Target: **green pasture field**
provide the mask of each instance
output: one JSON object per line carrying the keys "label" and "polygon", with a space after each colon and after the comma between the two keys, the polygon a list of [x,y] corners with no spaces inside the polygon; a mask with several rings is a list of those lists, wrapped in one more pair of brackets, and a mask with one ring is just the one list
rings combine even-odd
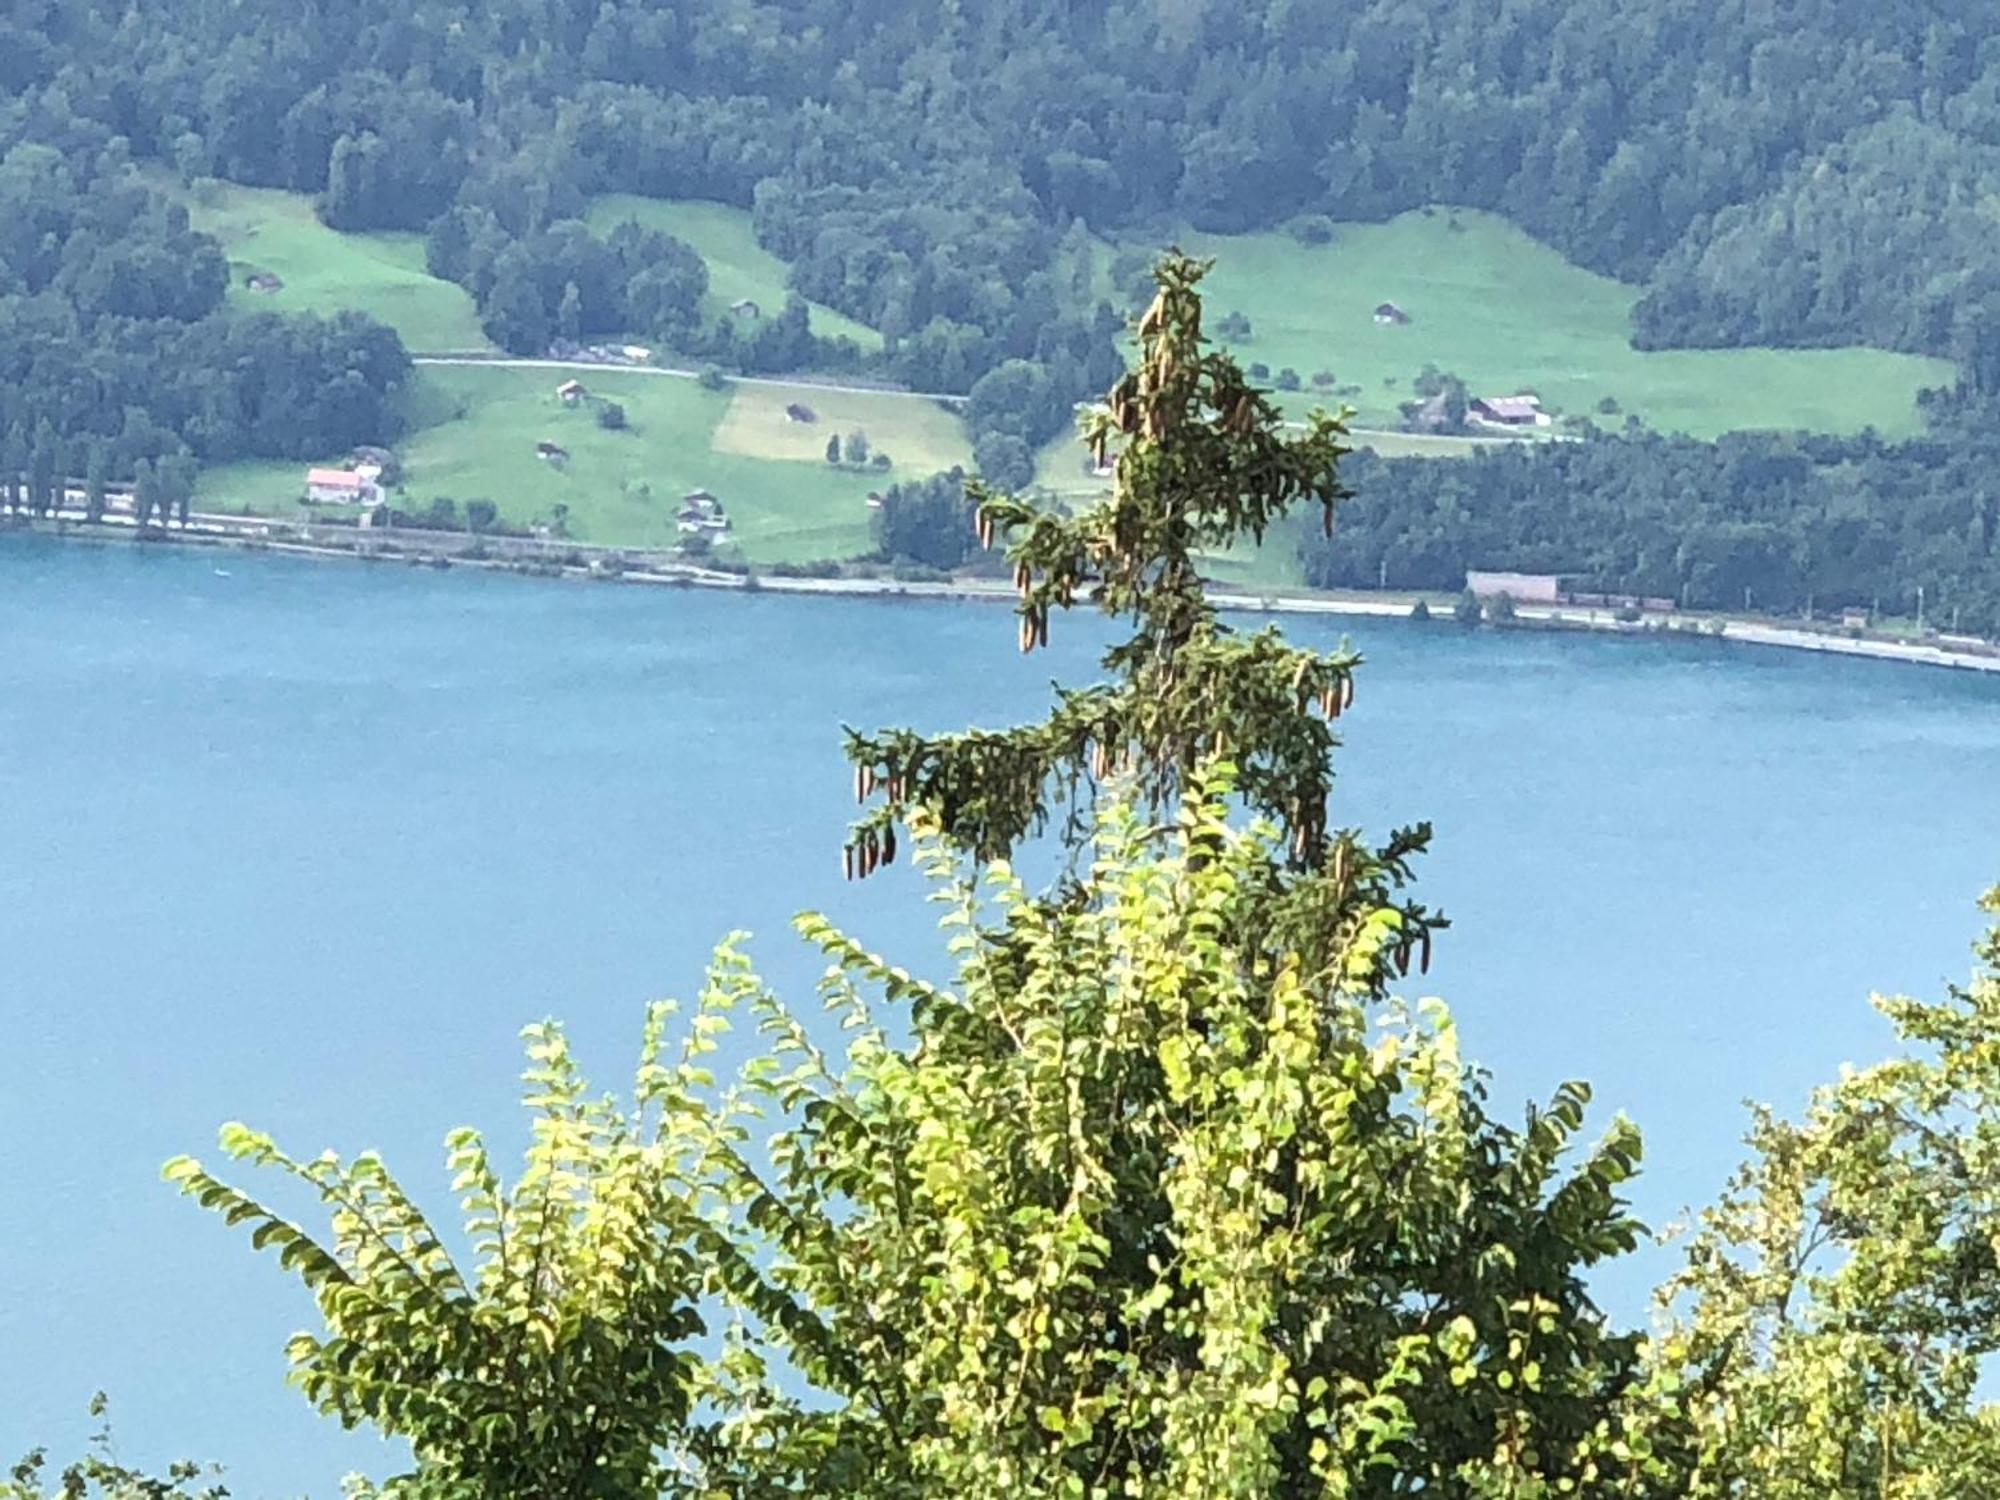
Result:
{"label": "green pasture field", "polygon": [[[1949,362],[1866,348],[1811,350],[1754,349],[1637,351],[1629,344],[1629,312],[1638,290],[1577,266],[1499,217],[1471,210],[1439,208],[1408,213],[1382,224],[1341,224],[1331,244],[1308,247],[1281,230],[1248,235],[1186,234],[1184,247],[1218,261],[1207,285],[1210,328],[1233,310],[1251,319],[1251,337],[1231,343],[1240,359],[1297,371],[1303,382],[1325,369],[1356,395],[1305,390],[1280,397],[1290,410],[1351,403],[1362,425],[1393,426],[1417,374],[1428,362],[1463,377],[1477,396],[1535,392],[1552,411],[1616,428],[1632,413],[1653,429],[1708,437],[1739,429],[1797,428],[1847,434],[1871,425],[1887,436],[1918,432],[1917,391],[1952,380]],[[1410,315],[1407,325],[1377,325],[1372,312],[1391,301]],[[1607,396],[1617,410],[1598,411]]]}
{"label": "green pasture field", "polygon": [[[456,285],[433,276],[425,268],[423,236],[412,233],[340,233],[318,222],[310,198],[296,193],[207,182],[181,193],[195,227],[216,237],[230,261],[232,303],[246,310],[329,314],[349,309],[365,313],[394,328],[411,351],[483,350],[489,347],[470,295]],[[253,289],[250,278],[259,273],[277,277],[282,285],[270,292]]]}
{"label": "green pasture field", "polygon": [[[552,523],[563,505],[568,533],[580,541],[639,547],[670,547],[680,540],[675,514],[688,490],[708,489],[722,502],[733,525],[728,541],[750,562],[765,564],[851,557],[871,550],[867,496],[885,485],[968,461],[955,417],[930,403],[897,396],[830,393],[816,386],[738,386],[712,393],[692,380],[607,369],[585,376],[593,401],[567,407],[555,393],[567,372],[450,365],[420,370],[409,398],[416,429],[396,445],[403,462],[403,506],[420,510],[439,497],[492,500],[506,523],[523,526]],[[254,462],[205,470],[196,501],[199,508],[293,515],[307,464]],[[824,459],[825,433],[859,428],[896,461],[890,470],[830,466]],[[614,432],[598,425],[595,400],[614,400],[626,410],[627,427]],[[792,425],[783,410],[794,401],[812,403],[825,421]],[[808,445],[792,443],[785,426],[806,426],[815,437]],[[566,451],[559,461],[536,456],[542,441]]]}
{"label": "green pasture field", "polygon": [[878,484],[923,477],[957,466],[971,468],[971,454],[963,424],[956,413],[930,400],[903,395],[838,390],[808,385],[771,385],[739,383],[713,438],[717,451],[747,457],[826,466],[825,451],[829,436],[863,432],[872,450],[889,454],[893,467],[876,478]]}

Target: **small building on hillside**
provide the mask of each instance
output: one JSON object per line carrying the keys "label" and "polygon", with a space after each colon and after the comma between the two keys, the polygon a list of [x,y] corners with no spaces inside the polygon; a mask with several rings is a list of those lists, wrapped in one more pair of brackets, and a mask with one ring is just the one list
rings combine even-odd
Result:
{"label": "small building on hillside", "polygon": [[1408,324],[1411,320],[1407,312],[1391,300],[1377,304],[1373,314],[1373,319],[1376,324],[1386,326],[1399,326]]}
{"label": "small building on hillside", "polygon": [[1486,425],[1514,429],[1548,427],[1553,420],[1542,408],[1538,397],[1524,393],[1510,396],[1473,398],[1468,405],[1468,420]]}
{"label": "small building on hillside", "polygon": [[620,346],[619,352],[627,361],[637,364],[642,364],[651,360],[653,350],[647,346],[641,346],[633,344]]}
{"label": "small building on hillside", "polygon": [[785,413],[787,419],[795,423],[809,424],[817,421],[817,413],[813,408],[797,401],[786,404]]}
{"label": "small building on hillside", "polygon": [[567,462],[570,456],[569,450],[552,441],[542,440],[534,444],[537,458],[559,464]]}
{"label": "small building on hillside", "polygon": [[588,397],[589,392],[582,382],[573,378],[565,381],[556,388],[556,394],[565,406],[574,406]]}
{"label": "small building on hillside", "polygon": [[309,504],[379,504],[382,498],[380,486],[372,479],[352,470],[329,468],[312,468],[307,471],[304,496]]}
{"label": "small building on hillside", "polygon": [[1518,572],[1468,570],[1465,587],[1477,597],[1484,599],[1505,594],[1518,603],[1559,604],[1565,600],[1560,575],[1522,573]]}
{"label": "small building on hillside", "polygon": [[685,493],[680,509],[676,513],[677,529],[684,534],[704,533],[717,534],[727,531],[729,527],[728,517],[720,501],[707,489],[695,489]]}
{"label": "small building on hillside", "polygon": [[755,300],[748,298],[742,298],[730,303],[730,312],[739,319],[748,320],[761,317],[761,309]]}
{"label": "small building on hillside", "polygon": [[1841,620],[1842,628],[1852,630],[1865,630],[1871,625],[1870,613],[1867,609],[1850,607],[1843,610]]}

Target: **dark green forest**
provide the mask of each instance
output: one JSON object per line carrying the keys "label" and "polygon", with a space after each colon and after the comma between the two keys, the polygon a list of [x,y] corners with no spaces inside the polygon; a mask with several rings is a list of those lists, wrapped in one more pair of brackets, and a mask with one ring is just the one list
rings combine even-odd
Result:
{"label": "dark green forest", "polygon": [[1928,624],[2000,634],[2000,493],[1994,482],[2000,443],[1983,404],[1934,403],[1932,437],[1891,446],[1872,438],[1740,433],[1711,444],[1647,434],[1563,444],[1509,445],[1452,463],[1351,454],[1342,471],[1352,490],[1330,540],[1314,534],[1301,546],[1308,583],[1322,587],[1391,587],[1457,591],[1470,567],[1559,573],[1584,591],[1672,598],[1688,607],[1829,615],[1850,607],[1913,615],[1921,588]]}
{"label": "dark green forest", "polygon": [[[592,195],[614,191],[720,200],[752,209],[759,241],[792,264],[794,289],[883,330],[874,372],[926,389],[969,392],[1000,370],[1008,390],[972,423],[985,466],[1008,476],[1117,370],[1124,311],[1093,276],[1088,234],[1144,245],[1175,231],[1376,218],[1437,201],[1496,209],[1584,264],[1643,286],[1632,333],[1640,345],[1870,343],[1954,358],[1966,400],[2000,392],[2000,241],[1988,222],[2000,157],[2000,43],[1958,5],[1912,0],[1884,7],[1510,0],[1485,8],[1418,0],[1114,0],[1069,6],[1014,0],[940,6],[901,0],[652,3],[648,0],[323,0],[289,7],[22,0],[0,20],[0,434],[24,467],[38,441],[71,453],[106,444],[121,471],[141,457],[298,456],[394,435],[401,350],[366,324],[244,323],[221,310],[222,259],[134,166],[311,193],[333,227],[424,231],[432,268],[470,289],[496,342],[536,353],[552,339],[627,330],[742,370],[856,367],[861,351],[812,332],[802,304],[750,331],[700,323],[706,269],[686,244],[653,230],[594,234],[579,222]],[[1651,439],[1576,456],[1515,456],[1437,480],[1403,550],[1495,560],[1444,493],[1519,472],[1643,491],[1670,452],[1689,473],[1733,459]],[[1860,439],[1852,456],[1808,459],[1829,497],[1884,480],[1906,491],[1939,462],[1934,443],[1886,451]],[[1564,537],[1610,576],[1666,576],[1630,528],[1614,544]],[[1897,569],[1868,579],[1871,595],[1937,568],[1897,543]],[[1382,482],[1399,497],[1427,489],[1415,478]]]}

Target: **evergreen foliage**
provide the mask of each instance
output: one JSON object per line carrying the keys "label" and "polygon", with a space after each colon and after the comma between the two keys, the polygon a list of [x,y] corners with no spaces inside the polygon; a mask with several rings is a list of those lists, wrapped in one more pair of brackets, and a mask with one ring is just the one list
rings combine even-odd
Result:
{"label": "evergreen foliage", "polygon": [[1736,434],[1713,444],[1651,435],[1556,444],[1522,443],[1487,449],[1450,463],[1353,454],[1346,470],[1357,492],[1331,541],[1304,533],[1297,544],[1307,583],[1325,587],[1458,590],[1470,568],[1562,574],[1580,591],[1670,599],[1693,608],[1741,610],[1747,591],[1756,608],[1771,613],[1828,615],[1851,606],[1911,614],[1922,589],[1927,623],[1984,634],[2000,634],[2000,498],[1991,481],[2000,457],[2000,438],[1979,402],[1942,397],[1931,404],[1935,435],[1903,443],[1784,434]]}
{"label": "evergreen foliage", "polygon": [[[1341,426],[1321,412],[1297,435],[1287,435],[1279,411],[1228,356],[1205,346],[1198,286],[1205,264],[1170,255],[1159,270],[1159,294],[1140,321],[1137,366],[1085,420],[1086,440],[1101,463],[1119,446],[1113,492],[1075,516],[1061,515],[971,481],[967,487],[982,543],[1005,533],[1018,591],[1019,644],[1024,652],[1047,643],[1052,613],[1083,599],[1134,630],[1104,656],[1112,682],[1065,691],[1048,720],[1012,729],[927,737],[906,729],[849,737],[860,796],[883,790],[887,800],[858,823],[848,851],[850,870],[864,875],[896,853],[895,824],[920,807],[956,846],[981,859],[1001,859],[1046,823],[1059,798],[1074,804],[1113,774],[1127,775],[1143,804],[1171,808],[1205,759],[1231,760],[1247,804],[1278,821],[1288,837],[1288,870],[1274,880],[1263,919],[1285,941],[1332,953],[1348,945],[1356,916],[1387,903],[1430,836],[1421,824],[1372,849],[1351,831],[1327,829],[1332,721],[1352,704],[1357,657],[1349,650],[1326,655],[1288,646],[1275,629],[1242,637],[1220,622],[1205,594],[1195,555],[1264,533],[1296,508],[1317,509],[1329,531],[1340,489]],[[1413,952],[1428,955],[1434,918],[1406,902],[1394,967],[1407,970]]]}

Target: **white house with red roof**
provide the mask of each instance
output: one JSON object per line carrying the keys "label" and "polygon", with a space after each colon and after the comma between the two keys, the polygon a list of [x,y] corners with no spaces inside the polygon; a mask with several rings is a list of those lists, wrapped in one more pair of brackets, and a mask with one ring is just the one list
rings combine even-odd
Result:
{"label": "white house with red roof", "polygon": [[373,505],[381,502],[382,491],[375,478],[353,470],[330,468],[311,468],[306,475],[305,498],[310,504],[354,504]]}

